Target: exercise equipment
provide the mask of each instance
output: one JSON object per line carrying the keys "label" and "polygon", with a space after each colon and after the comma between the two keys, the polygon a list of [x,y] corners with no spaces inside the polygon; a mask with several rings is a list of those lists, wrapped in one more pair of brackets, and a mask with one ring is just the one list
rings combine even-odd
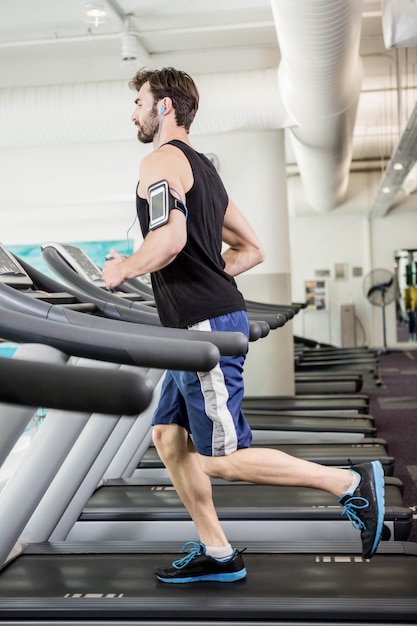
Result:
{"label": "exercise equipment", "polygon": [[[177,542],[133,544],[129,542],[101,543],[96,539],[94,543],[46,542],[22,544],[20,554],[13,552],[10,560],[0,573],[0,618],[3,623],[22,621],[26,623],[46,624],[74,621],[97,624],[104,620],[148,622],[157,620],[161,624],[176,624],[180,621],[203,621],[207,624],[225,622],[231,624],[250,620],[254,624],[270,621],[274,623],[330,621],[335,624],[384,622],[396,624],[414,621],[417,609],[415,582],[417,572],[416,545],[400,542],[383,542],[371,562],[362,559],[357,542],[310,542],[284,543],[246,542],[245,560],[249,573],[246,580],[233,585],[204,584],[180,589],[157,583],[153,574],[155,566],[175,560],[180,548]],[[28,518],[38,504],[27,496],[34,491],[34,485],[22,480],[13,495],[20,506],[6,508],[4,493],[0,494],[0,513],[5,513],[15,522],[11,532],[16,535],[25,523],[21,516]],[[53,448],[54,463],[44,455],[38,469],[43,477],[66,451],[69,445],[58,421],[55,425],[56,439],[64,447],[60,451]],[[4,553],[5,531],[10,525],[3,523],[1,540]],[[45,387],[44,405],[48,405],[48,389]],[[65,423],[71,423],[71,417],[67,414]],[[73,431],[73,440],[80,427]]]}
{"label": "exercise equipment", "polygon": [[[89,315],[69,307],[88,304],[87,297],[76,290],[72,294],[65,293],[64,286],[43,274],[20,259],[17,259],[0,246],[0,252],[7,255],[8,263],[18,271],[19,290],[15,282],[16,272],[10,271],[6,279],[15,289],[0,281],[0,304],[16,312],[24,312],[38,318],[62,323],[69,327],[63,330],[64,334],[71,336],[71,326],[75,325],[96,330],[124,332],[130,334],[145,336],[149,339],[156,337],[158,342],[161,338],[170,337],[176,339],[198,340],[208,339],[219,347],[222,354],[241,354],[247,350],[247,341],[242,335],[235,333],[201,333],[137,324],[125,323],[111,319]],[[313,434],[319,434],[319,440],[332,438],[353,440],[372,434],[372,425],[366,422],[361,423],[345,419],[336,424],[315,415],[310,421],[294,418],[292,428],[290,420],[278,419],[276,426],[277,435],[273,434],[272,419],[266,429],[264,419],[253,425],[255,430],[269,430],[268,438],[279,436],[288,440],[310,440]],[[63,249],[68,254],[79,254],[74,259],[74,266],[99,285],[103,284],[97,267],[89,265],[89,259],[77,248],[70,246]],[[36,321],[23,324],[13,317],[16,334],[10,335],[12,324],[5,319],[10,337],[20,341],[32,340],[32,335],[28,333],[32,325],[36,325]],[[25,290],[20,287],[23,278]],[[22,334],[22,328],[28,331]],[[66,305],[60,304],[63,299]],[[71,294],[72,300],[67,301]],[[126,336],[123,339],[126,346]]]}
{"label": "exercise equipment", "polygon": [[[301,488],[213,481],[213,497],[220,520],[228,538],[233,544],[261,538],[265,541],[282,541],[323,540],[330,539],[358,541],[358,533],[347,519],[342,517],[342,510],[334,496],[320,490]],[[146,477],[141,481],[139,471],[135,478],[113,481],[97,489],[88,502],[66,539],[73,541],[92,541],[96,536],[103,540],[154,541],[168,537],[179,542],[198,541],[196,529],[169,480],[149,481]],[[412,511],[403,505],[401,487],[395,478],[387,477],[385,489],[385,510],[383,540],[408,540],[412,525]]]}
{"label": "exercise equipment", "polygon": [[[48,242],[42,245],[43,258],[48,265],[70,288],[74,285],[84,293],[95,298],[100,298],[120,305],[119,295],[111,294],[103,289],[103,282],[96,278],[99,274],[99,269],[85,254],[82,250],[74,246],[69,246],[54,242]],[[252,322],[261,326],[261,335],[265,337],[268,331],[264,329],[263,324],[273,329],[281,327],[302,308],[298,305],[289,305],[281,306],[247,301],[249,318]],[[127,290],[131,289],[139,295],[143,294],[140,281],[134,280],[128,281]],[[143,305],[132,302],[131,307],[143,307]],[[85,270],[91,263],[91,269]],[[342,365],[339,360],[336,366]],[[78,259],[82,257],[82,264]]]}

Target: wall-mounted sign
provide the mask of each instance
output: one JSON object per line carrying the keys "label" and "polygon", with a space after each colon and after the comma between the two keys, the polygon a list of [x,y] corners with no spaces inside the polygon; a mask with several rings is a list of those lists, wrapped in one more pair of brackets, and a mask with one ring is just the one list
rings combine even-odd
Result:
{"label": "wall-mounted sign", "polygon": [[326,281],[322,280],[309,280],[305,282],[305,296],[307,304],[309,309],[321,310],[325,310],[327,306],[327,296]]}

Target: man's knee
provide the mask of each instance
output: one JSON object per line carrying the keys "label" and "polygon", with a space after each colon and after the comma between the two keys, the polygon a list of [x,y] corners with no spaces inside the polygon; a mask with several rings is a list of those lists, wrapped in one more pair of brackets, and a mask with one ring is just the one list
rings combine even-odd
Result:
{"label": "man's knee", "polygon": [[231,456],[207,456],[199,455],[200,464],[205,474],[213,478],[219,478],[230,481],[237,480],[233,467]]}
{"label": "man's knee", "polygon": [[152,439],[160,457],[165,462],[170,460],[174,460],[182,455],[188,446],[188,434],[185,429],[175,424],[160,424],[154,426],[152,432]]}

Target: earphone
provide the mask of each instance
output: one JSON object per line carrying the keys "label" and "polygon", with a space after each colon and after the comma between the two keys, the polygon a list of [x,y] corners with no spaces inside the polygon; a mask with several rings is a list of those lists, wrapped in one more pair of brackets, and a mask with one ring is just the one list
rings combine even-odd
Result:
{"label": "earphone", "polygon": [[158,136],[158,148],[160,144],[160,138],[161,128],[163,120],[163,115],[166,110],[166,106],[162,105],[159,110],[160,117],[159,117]]}

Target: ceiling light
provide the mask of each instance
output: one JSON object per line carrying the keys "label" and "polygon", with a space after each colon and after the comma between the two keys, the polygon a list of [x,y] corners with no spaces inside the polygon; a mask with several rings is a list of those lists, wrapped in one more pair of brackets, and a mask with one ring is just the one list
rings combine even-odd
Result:
{"label": "ceiling light", "polygon": [[86,2],[84,9],[84,13],[87,19],[87,22],[94,25],[96,27],[106,22],[106,11],[103,3],[99,2]]}
{"label": "ceiling light", "polygon": [[387,187],[383,187],[382,191],[385,195],[386,194],[390,193],[391,190],[390,187],[386,186]]}
{"label": "ceiling light", "polygon": [[399,162],[397,162],[393,165],[393,169],[397,171],[401,171],[403,168],[403,164]]}

